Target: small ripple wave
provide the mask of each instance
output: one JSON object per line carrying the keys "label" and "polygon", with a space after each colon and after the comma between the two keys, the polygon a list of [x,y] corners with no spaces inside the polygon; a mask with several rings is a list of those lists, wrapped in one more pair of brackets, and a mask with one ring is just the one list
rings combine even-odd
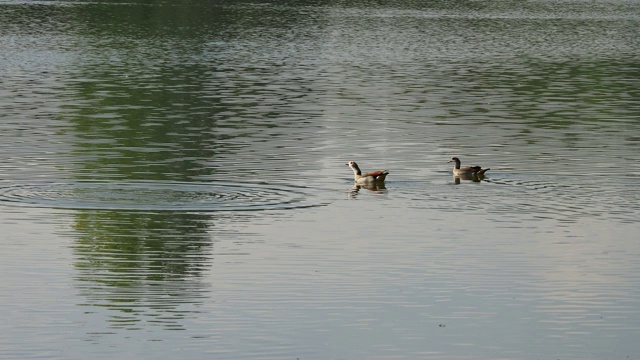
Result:
{"label": "small ripple wave", "polygon": [[[567,222],[572,222],[581,219],[605,219],[623,222],[636,222],[640,209],[638,202],[640,194],[633,183],[635,179],[629,178],[611,178],[604,176],[533,176],[529,178],[505,177],[493,180],[491,184],[503,189],[502,196],[506,191],[510,198],[499,204],[494,203],[497,212],[512,213],[515,208],[526,211],[539,217],[552,217]],[[517,189],[517,193],[509,192],[510,188]],[[503,188],[498,185],[507,186]]]}
{"label": "small ripple wave", "polygon": [[403,181],[387,182],[388,197],[404,201],[399,205],[414,208],[429,209],[446,212],[460,212],[481,211],[489,215],[495,222],[555,219],[563,223],[598,219],[623,223],[636,223],[640,213],[640,192],[637,186],[637,177],[577,176],[533,175],[515,175],[496,173],[480,182],[464,181],[457,185],[453,182],[431,182]]}
{"label": "small ripple wave", "polygon": [[314,200],[306,187],[256,182],[161,182],[147,181],[125,182],[93,181],[72,181],[69,182],[33,183],[0,185],[0,203],[58,209],[125,210],[156,211],[195,211],[200,212],[280,210],[321,206],[326,204]]}

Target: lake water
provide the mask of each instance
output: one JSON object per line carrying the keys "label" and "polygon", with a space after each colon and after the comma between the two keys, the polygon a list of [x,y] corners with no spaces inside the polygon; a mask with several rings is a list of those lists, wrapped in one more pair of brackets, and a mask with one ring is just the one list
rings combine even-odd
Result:
{"label": "lake water", "polygon": [[[0,289],[0,359],[638,359],[640,351],[640,2],[635,0],[430,1],[223,1],[71,2],[0,1]],[[356,188],[347,161],[356,160],[365,171],[389,169],[385,189]],[[454,180],[448,160],[453,156],[491,169],[483,181]]]}

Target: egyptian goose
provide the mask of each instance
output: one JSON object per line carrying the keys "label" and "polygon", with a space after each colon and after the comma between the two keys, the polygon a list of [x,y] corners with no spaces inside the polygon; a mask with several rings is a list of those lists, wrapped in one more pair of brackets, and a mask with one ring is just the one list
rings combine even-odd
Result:
{"label": "egyptian goose", "polygon": [[386,170],[381,170],[362,174],[362,173],[358,165],[354,161],[350,161],[344,165],[348,165],[353,171],[354,175],[354,180],[356,184],[369,184],[380,183],[384,182],[386,177],[390,173]]}
{"label": "egyptian goose", "polygon": [[456,162],[453,171],[453,176],[483,176],[486,171],[487,171],[491,168],[483,169],[479,166],[469,166],[461,168],[461,160],[457,157],[452,157],[447,163]]}

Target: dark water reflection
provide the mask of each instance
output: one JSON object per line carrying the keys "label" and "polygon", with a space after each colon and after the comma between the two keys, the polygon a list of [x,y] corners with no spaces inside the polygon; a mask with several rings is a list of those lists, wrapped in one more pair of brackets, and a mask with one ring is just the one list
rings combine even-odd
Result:
{"label": "dark water reflection", "polygon": [[[638,250],[640,114],[638,4],[632,1],[532,1],[528,2],[482,1],[282,1],[180,2],[7,2],[0,4],[0,201],[3,254],[0,259],[6,289],[0,300],[6,331],[0,332],[0,356],[27,358],[199,357],[234,358],[623,358],[638,353]],[[387,168],[391,170],[386,187],[354,187],[344,161],[356,160],[365,168]],[[452,155],[492,169],[484,179],[454,179],[447,161]]]}
{"label": "dark water reflection", "polygon": [[210,236],[210,216],[180,213],[161,213],[88,211],[76,215],[75,228],[78,236],[72,248],[75,256],[74,266],[77,270],[76,280],[79,294],[87,300],[82,306],[99,306],[114,311],[109,318],[110,326],[128,329],[138,329],[155,325],[179,330],[184,325],[179,321],[187,317],[194,317],[197,309],[209,296],[209,286],[202,280],[203,274],[211,265],[214,239]]}

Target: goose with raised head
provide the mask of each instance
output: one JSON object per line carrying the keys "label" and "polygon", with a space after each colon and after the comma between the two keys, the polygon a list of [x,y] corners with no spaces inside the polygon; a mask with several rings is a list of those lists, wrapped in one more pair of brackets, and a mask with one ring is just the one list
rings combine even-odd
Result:
{"label": "goose with raised head", "polygon": [[390,172],[386,170],[380,170],[366,173],[362,173],[358,165],[354,161],[350,161],[344,165],[348,165],[353,171],[354,175],[354,182],[357,184],[368,184],[381,183],[385,181],[386,177]]}
{"label": "goose with raised head", "polygon": [[452,157],[447,163],[455,162],[453,173],[454,176],[484,176],[486,171],[490,170],[490,168],[483,169],[479,166],[473,166],[461,167],[461,160],[457,157]]}

